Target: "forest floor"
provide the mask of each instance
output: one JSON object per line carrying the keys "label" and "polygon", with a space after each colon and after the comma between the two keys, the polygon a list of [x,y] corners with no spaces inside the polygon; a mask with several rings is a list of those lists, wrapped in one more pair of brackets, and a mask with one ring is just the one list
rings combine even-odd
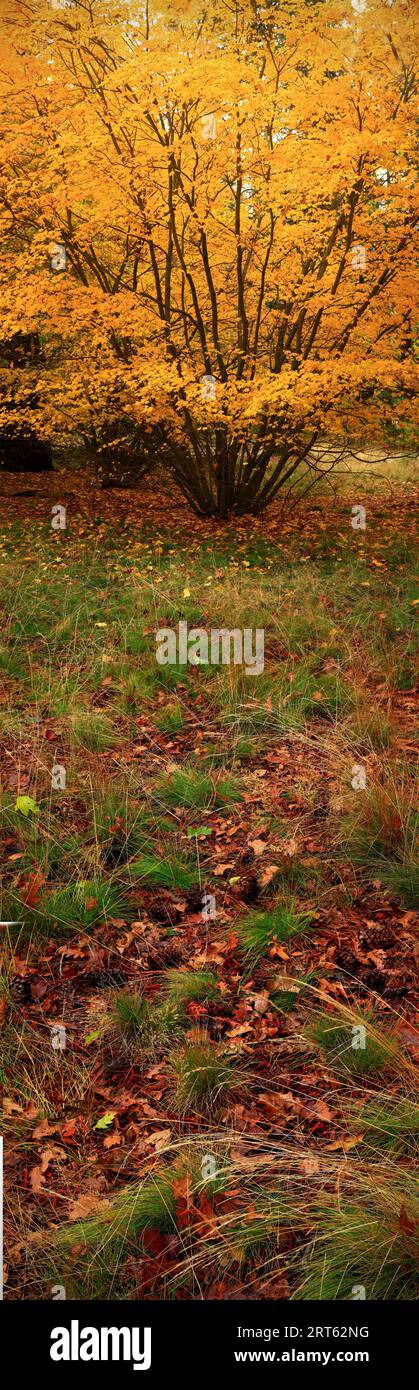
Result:
{"label": "forest floor", "polygon": [[[418,1201],[413,1179],[419,1127],[413,1080],[419,1040],[415,1028],[415,829],[417,822],[415,687],[414,487],[392,468],[342,481],[338,493],[316,494],[288,517],[277,502],[265,517],[222,524],[193,517],[182,500],[151,483],[139,492],[101,491],[81,472],[1,477],[0,842],[2,879],[1,1037],[7,1200],[5,1298],[298,1299],[414,1299]],[[157,664],[155,629],[176,629],[181,619],[191,627],[264,630],[264,670],[255,677],[238,665]],[[51,507],[66,507],[66,529],[51,529]],[[352,506],[366,508],[365,530],[352,527]]]}

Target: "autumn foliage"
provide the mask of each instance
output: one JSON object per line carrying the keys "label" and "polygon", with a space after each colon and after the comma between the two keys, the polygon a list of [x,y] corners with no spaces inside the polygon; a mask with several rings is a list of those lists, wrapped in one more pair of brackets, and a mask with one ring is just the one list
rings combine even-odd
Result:
{"label": "autumn foliage", "polygon": [[[0,198],[2,341],[20,333],[39,334],[42,356],[20,370],[3,358],[0,423],[3,427],[19,413],[46,435],[76,434],[88,441],[124,421],[148,440],[147,455],[164,461],[197,511],[221,515],[262,509],[282,487],[286,496],[308,488],[331,462],[322,444],[375,439],[381,430],[402,441],[412,436],[414,306],[411,268],[414,231],[414,5],[408,0],[393,3],[307,0],[211,0],[211,5],[163,0],[78,0],[66,5],[3,1]],[[53,270],[50,261],[56,244],[64,248],[65,270]]]}

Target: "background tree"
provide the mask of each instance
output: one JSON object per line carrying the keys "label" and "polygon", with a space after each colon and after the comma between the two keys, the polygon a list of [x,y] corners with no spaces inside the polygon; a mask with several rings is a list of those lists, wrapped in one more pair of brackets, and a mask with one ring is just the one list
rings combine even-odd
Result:
{"label": "background tree", "polygon": [[[148,436],[148,454],[163,455],[195,510],[222,515],[264,507],[282,487],[287,495],[309,488],[331,463],[324,440],[375,439],[381,429],[405,432],[412,424],[414,298],[410,265],[415,224],[413,159],[414,7],[408,0],[281,1],[219,0],[205,3],[123,0],[55,0],[55,4],[7,3],[3,23],[5,55],[1,76],[2,171],[0,196],[3,338],[16,332],[39,332],[45,364],[36,374],[38,428],[91,434],[126,420]],[[21,396],[23,413],[28,384],[3,365],[1,425]]]}

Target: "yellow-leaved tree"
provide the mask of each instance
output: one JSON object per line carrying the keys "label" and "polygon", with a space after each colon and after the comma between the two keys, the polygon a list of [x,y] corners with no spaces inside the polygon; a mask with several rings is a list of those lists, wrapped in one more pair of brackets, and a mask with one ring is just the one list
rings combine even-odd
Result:
{"label": "yellow-leaved tree", "polygon": [[[415,224],[414,181],[414,3],[406,0],[155,0],[2,0],[0,208],[3,354],[0,429],[16,421],[17,409],[42,431],[99,439],[131,436],[142,457],[164,461],[197,511],[226,517],[233,511],[261,510],[282,487],[285,496],[306,490],[331,464],[326,444],[379,438],[409,439],[413,423],[414,323],[412,252]],[[21,371],[16,370],[18,346],[23,344]]]}

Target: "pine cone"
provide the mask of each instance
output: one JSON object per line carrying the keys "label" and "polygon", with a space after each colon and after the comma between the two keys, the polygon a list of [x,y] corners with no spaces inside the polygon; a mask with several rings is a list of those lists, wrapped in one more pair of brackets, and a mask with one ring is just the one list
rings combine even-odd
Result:
{"label": "pine cone", "polygon": [[252,972],[252,980],[255,985],[262,988],[271,983],[276,968],[269,962],[262,959],[255,966]]}
{"label": "pine cone", "polygon": [[195,913],[202,912],[203,906],[204,890],[200,887],[194,887],[186,892],[186,901],[190,910]]}
{"label": "pine cone", "polygon": [[24,1005],[32,1002],[32,998],[30,981],[24,977],[16,976],[11,980],[10,990],[11,998],[16,1005]]}
{"label": "pine cone", "polygon": [[246,904],[250,904],[258,900],[260,893],[260,886],[256,875],[251,875],[245,884],[242,896]]}
{"label": "pine cone", "polygon": [[341,969],[346,971],[352,975],[356,975],[359,968],[359,964],[354,954],[349,948],[343,946],[338,948],[335,954],[336,963]]}
{"label": "pine cone", "polygon": [[160,942],[151,947],[148,953],[148,967],[157,969],[184,961],[186,953],[185,949],[180,942],[173,939],[169,939]]}
{"label": "pine cone", "polygon": [[178,908],[169,900],[160,897],[154,899],[152,903],[147,905],[147,911],[150,918],[154,921],[170,925],[177,925],[181,919],[182,915]]}

